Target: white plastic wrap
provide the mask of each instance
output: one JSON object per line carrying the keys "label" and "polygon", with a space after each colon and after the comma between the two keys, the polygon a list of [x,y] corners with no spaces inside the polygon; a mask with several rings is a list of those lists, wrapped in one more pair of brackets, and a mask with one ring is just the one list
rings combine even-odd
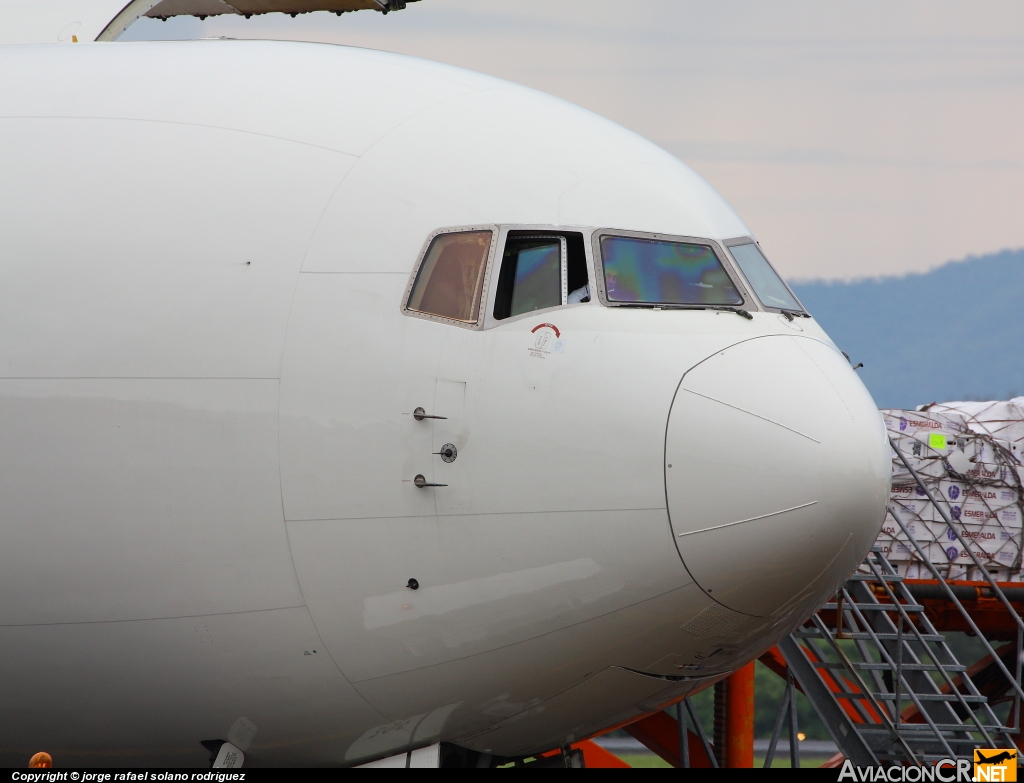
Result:
{"label": "white plastic wrap", "polygon": [[[891,438],[923,480],[939,506],[933,505],[894,451],[891,504],[926,557],[945,578],[976,580],[983,578],[965,548],[943,519],[943,511],[952,521],[966,547],[999,581],[1021,581],[1024,516],[1021,455],[1024,451],[1024,397],[1007,402],[931,404],[916,411],[888,410],[881,411]],[[907,536],[889,512],[877,542],[899,573],[910,578],[933,578],[930,571]]]}

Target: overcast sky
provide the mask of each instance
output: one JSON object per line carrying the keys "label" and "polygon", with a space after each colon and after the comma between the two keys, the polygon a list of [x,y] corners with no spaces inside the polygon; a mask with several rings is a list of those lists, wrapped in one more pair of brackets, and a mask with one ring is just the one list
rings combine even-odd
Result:
{"label": "overcast sky", "polygon": [[549,92],[604,115],[648,137],[692,166],[731,202],[784,273],[793,278],[849,278],[925,270],[951,259],[1024,246],[1024,2],[1007,2],[804,2],[645,0],[423,0],[386,16],[372,12],[290,16],[183,18],[169,21],[141,20],[124,39],[220,36],[314,40],[401,52],[471,68]]}

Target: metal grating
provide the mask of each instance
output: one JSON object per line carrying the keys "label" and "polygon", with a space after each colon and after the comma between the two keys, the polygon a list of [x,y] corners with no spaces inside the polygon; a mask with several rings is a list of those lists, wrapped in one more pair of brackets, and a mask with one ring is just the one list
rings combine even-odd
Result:
{"label": "metal grating", "polygon": [[[974,563],[1007,612],[1010,626],[1016,625],[1016,646],[994,649],[936,567],[930,566],[938,593],[956,609],[986,650],[987,676],[999,678],[1003,689],[1014,694],[1008,725],[999,720],[987,698],[977,687],[967,666],[957,660],[944,635],[929,618],[923,606],[893,566],[877,545],[832,601],[821,607],[810,619],[778,645],[791,672],[831,732],[842,753],[860,766],[931,762],[942,758],[970,756],[974,748],[1015,747],[1012,735],[1018,734],[1021,697],[1021,652],[1024,623],[982,563]],[[893,448],[938,509],[939,505],[894,442]],[[905,522],[892,504],[888,510],[906,534]],[[956,534],[951,519],[944,520]],[[1014,656],[1006,666],[1008,650]],[[922,551],[921,561],[929,562]]]}
{"label": "metal grating", "polygon": [[[974,748],[1013,747],[1012,728],[1003,725],[940,633],[880,551],[873,551],[865,561],[871,574],[855,574],[832,602],[826,604],[780,646],[796,678],[833,733],[843,753],[861,766],[905,762],[915,764],[969,754]],[[822,615],[832,615],[832,623],[827,623]]]}

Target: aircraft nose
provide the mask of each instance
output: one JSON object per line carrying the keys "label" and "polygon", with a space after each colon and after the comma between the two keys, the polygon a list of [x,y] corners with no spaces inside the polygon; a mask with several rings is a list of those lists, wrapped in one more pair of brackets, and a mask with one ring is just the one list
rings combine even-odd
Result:
{"label": "aircraft nose", "polygon": [[777,616],[800,607],[811,611],[854,570],[880,532],[890,480],[889,454],[883,423],[871,397],[842,355],[830,346],[806,337],[768,336],[740,343],[712,356],[690,370],[682,380],[671,409],[666,438],[666,492],[672,526],[679,553],[694,580],[716,601],[736,611],[756,616]]}

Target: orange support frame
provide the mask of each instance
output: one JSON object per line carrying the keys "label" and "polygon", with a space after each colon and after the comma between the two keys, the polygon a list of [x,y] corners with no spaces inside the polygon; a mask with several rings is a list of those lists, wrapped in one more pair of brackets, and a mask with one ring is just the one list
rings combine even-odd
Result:
{"label": "orange support frame", "polygon": [[[777,647],[773,647],[759,658],[767,667],[784,679],[786,678],[786,662]],[[854,686],[849,683],[842,684],[835,679],[828,669],[818,672],[826,686],[834,693],[853,690]],[[862,723],[863,719],[849,700],[844,698],[837,700],[852,722]],[[875,721],[880,722],[880,718],[874,708],[869,704],[865,704],[864,707]],[[818,661],[812,650],[808,650],[813,663]],[[795,687],[802,693],[799,683],[795,683]]]}
{"label": "orange support frame", "polygon": [[[633,723],[622,727],[626,731],[656,754],[674,767],[681,766],[680,755],[678,722],[663,710],[651,714]],[[705,753],[699,738],[694,732],[688,731],[688,746],[691,768],[710,768],[711,764]]]}
{"label": "orange support frame", "polygon": [[[724,766],[731,768],[753,767],[754,711],[754,692],[755,674],[753,661],[727,678],[724,699]],[[618,725],[675,768],[680,765],[680,759],[677,721],[664,711],[657,711],[627,725]],[[960,598],[987,637],[1011,642],[1016,639],[1016,626],[1001,604],[987,594],[987,583],[950,582],[953,586],[975,588],[975,599]],[[945,599],[925,598],[920,599],[934,624],[941,630],[964,630],[962,619]],[[991,698],[1003,697],[1006,687],[1000,687],[1001,675],[984,676],[989,670],[996,671],[991,656],[985,656],[968,668],[968,675],[983,679],[982,692]],[[572,746],[582,748],[587,767],[629,766],[591,741],[586,741]],[[708,768],[711,764],[697,735],[687,732],[691,767]],[[774,646],[758,659],[780,677],[787,678],[787,665],[778,648]],[[854,686],[825,669],[819,672],[827,688],[834,693],[856,690]],[[849,699],[839,697],[838,702],[852,722],[860,723],[865,720]],[[1014,662],[1015,645],[998,648],[997,653],[1008,667]],[[1012,604],[1024,614],[1024,601],[1018,601],[1021,583],[1004,585],[1014,589]],[[905,722],[918,722],[923,719],[912,705],[903,712]],[[844,759],[840,752],[822,766],[831,769],[840,766]],[[875,721],[880,719],[871,703],[861,705]],[[908,585],[937,583],[920,580],[907,580]],[[813,650],[807,650],[813,663],[818,661]],[[953,681],[959,686],[959,677]]]}
{"label": "orange support frame", "polygon": [[724,760],[726,768],[752,768],[754,764],[754,734],[755,676],[754,661],[729,675],[726,696],[726,723]]}

